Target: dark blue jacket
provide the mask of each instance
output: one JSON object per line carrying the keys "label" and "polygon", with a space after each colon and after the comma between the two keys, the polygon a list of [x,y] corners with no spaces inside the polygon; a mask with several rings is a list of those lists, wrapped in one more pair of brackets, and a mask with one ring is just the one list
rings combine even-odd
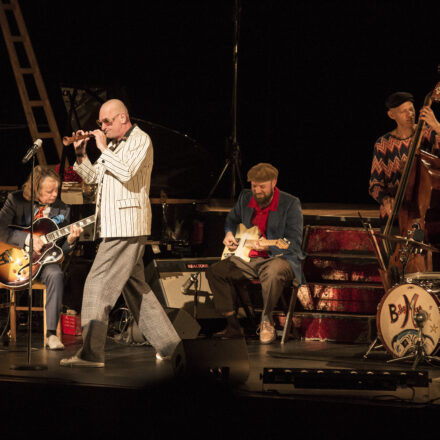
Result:
{"label": "dark blue jacket", "polygon": [[[276,211],[270,211],[267,224],[266,233],[266,238],[270,240],[284,238],[290,241],[290,246],[284,250],[274,246],[269,247],[269,256],[273,257],[281,255],[288,260],[292,267],[295,277],[299,283],[303,283],[302,268],[302,262],[305,258],[305,255],[301,248],[303,236],[303,218],[301,206],[299,199],[285,192],[279,191],[279,199],[278,206]],[[246,189],[241,192],[235,205],[227,216],[225,224],[225,233],[231,231],[234,235],[238,225],[242,223],[248,228],[253,226],[251,222],[254,209],[248,206],[253,194],[250,189]]]}

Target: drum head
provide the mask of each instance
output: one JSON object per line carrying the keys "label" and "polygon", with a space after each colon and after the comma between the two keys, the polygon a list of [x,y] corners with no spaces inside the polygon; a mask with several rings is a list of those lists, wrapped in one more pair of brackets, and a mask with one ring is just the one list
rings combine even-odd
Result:
{"label": "drum head", "polygon": [[387,351],[394,357],[402,357],[412,352],[415,346],[418,334],[418,328],[414,319],[417,313],[421,310],[427,311],[428,319],[423,325],[424,346],[427,355],[434,353],[438,347],[440,335],[440,319],[439,302],[436,295],[428,292],[420,286],[415,284],[402,284],[391,289],[384,295],[378,307],[377,322],[378,335]]}

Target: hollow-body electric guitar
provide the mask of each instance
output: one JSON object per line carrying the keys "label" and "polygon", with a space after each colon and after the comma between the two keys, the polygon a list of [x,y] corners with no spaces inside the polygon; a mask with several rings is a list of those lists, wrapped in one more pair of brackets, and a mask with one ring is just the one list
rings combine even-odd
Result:
{"label": "hollow-body electric guitar", "polygon": [[235,238],[238,243],[238,247],[234,250],[229,249],[226,245],[221,258],[222,260],[233,256],[239,257],[248,263],[250,260],[249,253],[255,247],[255,243],[258,241],[259,245],[264,246],[275,246],[281,249],[287,249],[290,243],[287,239],[276,239],[272,240],[261,238],[261,234],[257,226],[247,229],[245,225],[241,224],[236,228]]}
{"label": "hollow-body electric guitar", "polygon": [[[70,227],[74,226],[83,228],[95,222],[95,215],[93,215],[59,229],[57,225],[52,219],[43,217],[36,220],[33,224],[33,234],[41,239],[45,243],[40,254],[33,252],[32,261],[32,280],[37,277],[42,267],[46,264],[60,262],[63,257],[63,252],[61,248],[56,245],[56,241],[65,236],[70,234]],[[30,275],[29,270],[30,264],[27,250],[5,243],[0,243],[0,286],[10,289],[18,288],[22,288],[28,285]],[[30,233],[32,227],[9,226]]]}

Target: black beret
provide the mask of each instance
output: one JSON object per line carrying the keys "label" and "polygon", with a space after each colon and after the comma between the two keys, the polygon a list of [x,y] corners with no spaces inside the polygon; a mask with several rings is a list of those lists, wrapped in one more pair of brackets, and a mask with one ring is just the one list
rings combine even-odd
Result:
{"label": "black beret", "polygon": [[399,106],[404,103],[409,101],[413,103],[414,103],[414,99],[413,95],[407,92],[395,92],[388,97],[385,102],[385,105],[388,110]]}

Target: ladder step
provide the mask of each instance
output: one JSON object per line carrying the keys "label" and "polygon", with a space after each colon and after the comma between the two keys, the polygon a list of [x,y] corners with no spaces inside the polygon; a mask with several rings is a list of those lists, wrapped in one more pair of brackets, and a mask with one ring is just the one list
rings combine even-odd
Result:
{"label": "ladder step", "polygon": [[44,106],[44,102],[41,100],[31,100],[33,101],[29,101],[29,105],[32,107],[40,107]]}
{"label": "ladder step", "polygon": [[14,35],[9,37],[11,38],[9,39],[13,42],[24,42],[25,40],[23,36],[19,35],[20,36]]}
{"label": "ladder step", "polygon": [[33,74],[35,73],[35,69],[31,67],[27,68],[21,68],[19,69],[20,73],[25,74]]}
{"label": "ladder step", "polygon": [[55,138],[55,134],[52,132],[39,132],[38,134],[37,132],[37,137],[42,138]]}

